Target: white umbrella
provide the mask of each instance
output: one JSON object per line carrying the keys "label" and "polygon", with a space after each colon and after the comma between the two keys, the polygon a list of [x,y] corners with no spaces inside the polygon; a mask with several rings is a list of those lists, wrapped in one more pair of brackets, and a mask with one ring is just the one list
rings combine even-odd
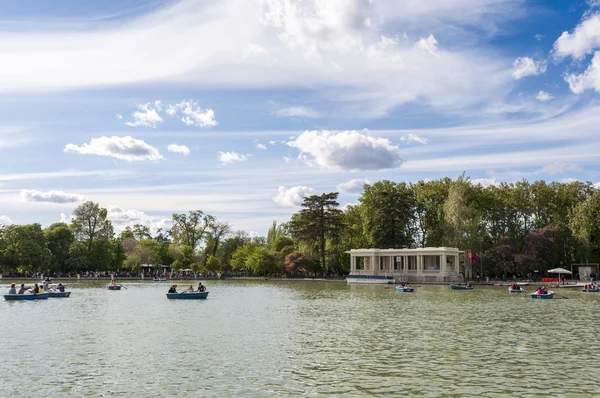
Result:
{"label": "white umbrella", "polygon": [[559,273],[558,282],[560,285],[560,279],[561,281],[560,275],[563,274],[572,274],[572,272],[563,268],[557,268],[546,271],[549,273]]}
{"label": "white umbrella", "polygon": [[572,274],[572,272],[563,268],[556,268],[546,271],[549,273],[567,274]]}

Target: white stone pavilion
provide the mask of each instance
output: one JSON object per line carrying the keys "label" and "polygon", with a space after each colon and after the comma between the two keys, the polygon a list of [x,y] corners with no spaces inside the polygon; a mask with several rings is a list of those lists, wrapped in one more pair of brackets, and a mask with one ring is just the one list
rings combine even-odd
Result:
{"label": "white stone pavilion", "polygon": [[348,252],[351,256],[351,270],[347,279],[348,283],[370,283],[433,282],[455,282],[463,280],[460,271],[460,262],[465,253],[456,248],[435,247],[407,249],[353,249]]}

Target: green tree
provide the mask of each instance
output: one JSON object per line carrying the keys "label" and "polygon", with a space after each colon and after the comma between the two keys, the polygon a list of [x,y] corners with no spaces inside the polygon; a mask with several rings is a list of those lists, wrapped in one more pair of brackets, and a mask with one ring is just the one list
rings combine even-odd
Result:
{"label": "green tree", "polygon": [[302,205],[302,209],[295,215],[290,223],[293,236],[300,240],[316,244],[320,259],[321,270],[327,273],[326,254],[326,247],[327,239],[338,240],[343,226],[342,211],[338,209],[339,203],[337,202],[338,192],[334,192],[326,194],[315,195],[304,198]]}
{"label": "green tree", "polygon": [[189,211],[188,215],[184,214],[173,214],[173,225],[171,231],[174,241],[177,245],[184,246],[188,246],[194,249],[198,248],[204,237],[205,232],[215,220],[213,216],[206,214],[199,210],[194,211]]}
{"label": "green tree", "polygon": [[67,261],[70,247],[74,240],[74,236],[68,225],[62,222],[54,223],[44,230],[45,237],[48,249],[51,251],[53,260],[52,261],[56,268],[64,272],[67,272]]}
{"label": "green tree", "polygon": [[245,265],[246,268],[257,274],[266,275],[279,273],[280,269],[276,258],[270,250],[266,247],[262,246],[263,247],[257,247],[249,256],[246,260]]}
{"label": "green tree", "polygon": [[359,199],[360,204],[363,205],[366,227],[371,234],[371,239],[375,247],[384,249],[393,248],[411,247],[414,243],[413,234],[416,201],[413,193],[405,183],[395,183],[391,181],[385,180],[370,185],[365,184],[363,193]]}
{"label": "green tree", "polygon": [[600,259],[600,190],[595,190],[587,199],[577,205],[574,210],[570,225],[574,235],[584,248],[585,252],[594,261]]}

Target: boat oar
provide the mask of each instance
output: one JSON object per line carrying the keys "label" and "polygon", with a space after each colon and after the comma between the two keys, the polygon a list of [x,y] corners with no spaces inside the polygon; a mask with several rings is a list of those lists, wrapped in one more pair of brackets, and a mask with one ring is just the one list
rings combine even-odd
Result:
{"label": "boat oar", "polygon": [[564,296],[558,295],[556,293],[553,295],[561,299],[569,299],[569,298]]}
{"label": "boat oar", "polygon": [[122,287],[126,289],[127,290],[129,289],[125,286],[123,285],[119,285]]}

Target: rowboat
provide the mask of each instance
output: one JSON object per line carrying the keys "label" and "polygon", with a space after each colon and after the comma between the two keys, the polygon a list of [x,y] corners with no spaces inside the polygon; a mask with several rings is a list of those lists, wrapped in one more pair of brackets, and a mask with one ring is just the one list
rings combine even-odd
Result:
{"label": "rowboat", "polygon": [[121,285],[108,285],[107,288],[109,290],[121,290]]}
{"label": "rowboat", "polygon": [[472,286],[460,285],[451,285],[451,289],[454,290],[473,290],[473,288]]}
{"label": "rowboat", "polygon": [[206,292],[178,293],[168,293],[166,294],[168,299],[205,299],[207,298],[209,291],[204,291]]}
{"label": "rowboat", "polygon": [[5,301],[27,300],[35,300],[48,299],[49,296],[48,293],[39,293],[37,294],[7,294],[3,295]]}
{"label": "rowboat", "polygon": [[536,299],[552,299],[554,295],[554,291],[549,291],[545,294],[539,294],[535,292],[531,293],[531,298]]}
{"label": "rowboat", "polygon": [[600,292],[600,288],[597,288],[593,289],[582,289],[582,292],[595,293]]}
{"label": "rowboat", "polygon": [[508,288],[508,292],[511,293],[523,293],[523,289],[522,288],[516,289],[514,289]]}
{"label": "rowboat", "polygon": [[45,292],[48,294],[49,298],[65,298],[70,297],[71,292],[50,291],[49,291]]}
{"label": "rowboat", "polygon": [[397,287],[395,288],[397,292],[414,292],[414,288],[410,287],[395,286]]}

